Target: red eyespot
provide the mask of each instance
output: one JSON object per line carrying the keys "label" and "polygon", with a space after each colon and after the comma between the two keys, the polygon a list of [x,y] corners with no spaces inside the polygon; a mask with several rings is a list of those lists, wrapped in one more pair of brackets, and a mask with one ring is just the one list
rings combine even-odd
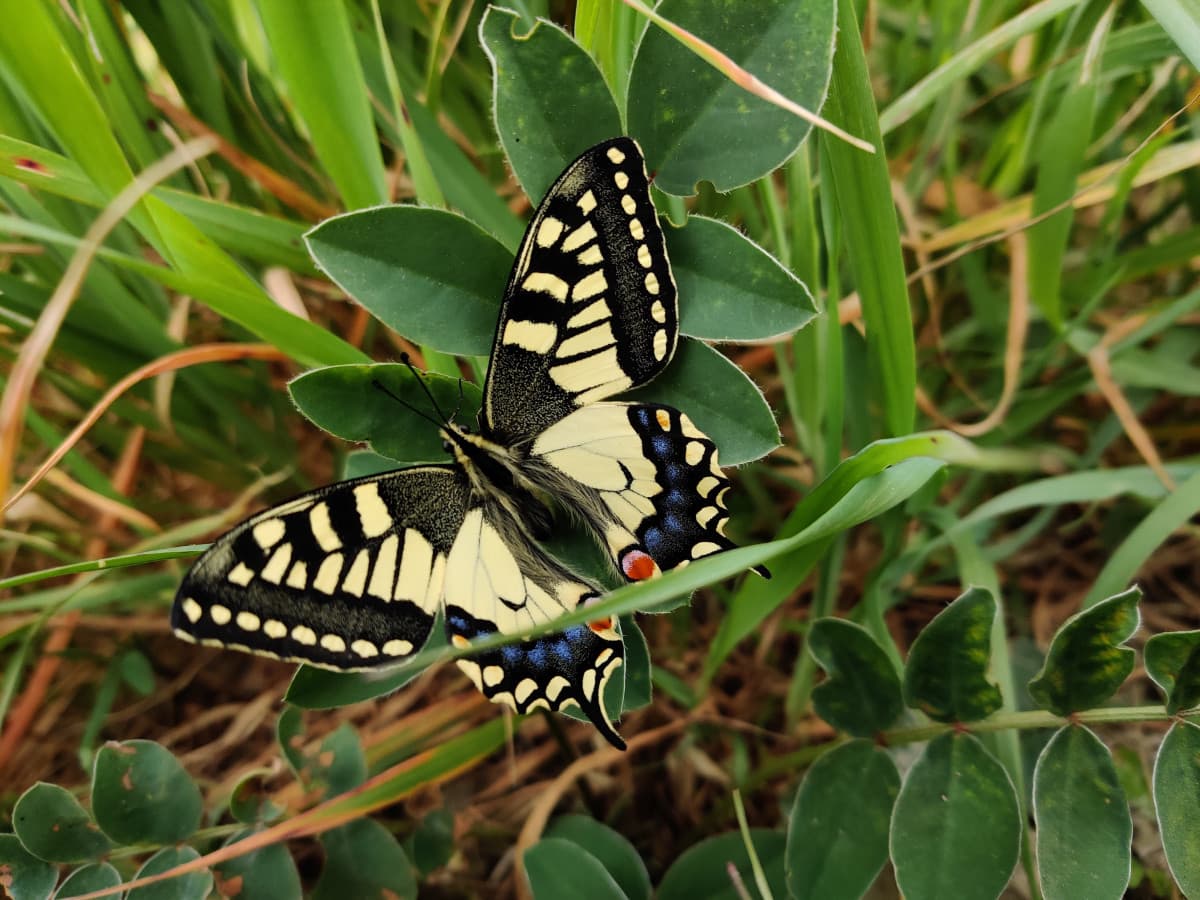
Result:
{"label": "red eyespot", "polygon": [[607,617],[602,619],[594,621],[588,623],[588,627],[594,632],[598,634],[602,634],[613,629],[613,621],[611,617]]}
{"label": "red eyespot", "polygon": [[657,566],[653,559],[643,551],[633,548],[623,555],[620,562],[621,568],[626,578],[632,581],[646,580],[656,574]]}

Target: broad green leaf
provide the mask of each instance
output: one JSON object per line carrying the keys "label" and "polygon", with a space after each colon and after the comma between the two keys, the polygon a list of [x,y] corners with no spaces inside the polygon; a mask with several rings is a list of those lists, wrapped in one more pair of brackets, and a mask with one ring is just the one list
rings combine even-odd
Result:
{"label": "broad green leaf", "polygon": [[202,804],[200,791],[176,757],[160,745],[146,739],[111,743],[102,746],[96,755],[92,784],[92,809],[97,823],[107,836],[122,844],[152,843],[169,844],[184,840],[192,834],[200,823]]}
{"label": "broad green leaf", "polygon": [[414,864],[422,875],[426,875],[446,865],[452,858],[455,850],[454,815],[448,808],[443,807],[433,810],[424,817],[411,836],[406,846]]}
{"label": "broad green leaf", "polygon": [[325,853],[325,863],[313,893],[313,900],[348,900],[355,897],[386,897],[390,893],[401,898],[416,898],[417,888],[415,871],[395,837],[380,824],[372,819],[357,819],[320,836]]}
{"label": "broad green leaf", "polygon": [[683,334],[706,340],[721,341],[765,341],[783,338],[807,324],[816,313],[815,304],[806,286],[777,260],[741,232],[724,222],[692,215],[683,228],[665,227],[666,244],[680,299],[680,329]]}
{"label": "broad green leaf", "polygon": [[738,465],[760,458],[778,447],[780,442],[778,425],[759,388],[730,360],[709,346],[693,340],[683,340],[678,346],[674,357],[667,369],[648,385],[627,396],[633,401],[663,403],[685,412],[695,425],[717,445],[721,465],[726,467]]}
{"label": "broad green leaf", "polygon": [[544,834],[544,839],[562,839],[583,848],[589,855],[599,862],[629,900],[649,900],[652,890],[649,876],[644,862],[632,844],[622,835],[608,826],[586,815],[571,814],[560,816],[552,821]]}
{"label": "broad green leaf", "polygon": [[341,3],[318,3],[298,14],[291,0],[258,0],[257,9],[268,39],[275,66],[300,119],[308,132],[324,169],[334,181],[348,209],[371,206],[387,200],[386,174],[374,125],[371,101],[355,47],[347,7]]}
{"label": "broad green leaf", "polygon": [[263,784],[264,780],[272,775],[271,771],[266,769],[257,769],[243,775],[234,788],[229,798],[229,810],[234,819],[242,823],[251,825],[275,820],[285,812],[285,808],[274,802]]}
{"label": "broad green leaf", "polygon": [[[213,866],[213,875],[218,893],[223,897],[242,898],[249,900],[290,900],[303,896],[300,877],[290,852],[285,844],[279,843],[266,846],[221,862]],[[248,829],[231,836],[222,846],[228,846],[252,835],[254,830]]]}
{"label": "broad green leaf", "polygon": [[[214,886],[211,870],[203,869],[133,889],[126,896],[126,900],[205,900]],[[149,858],[135,874],[134,880],[160,874],[176,867],[200,859],[200,854],[190,846],[164,848]]]}
{"label": "broad green leaf", "polygon": [[493,6],[487,8],[479,26],[480,41],[492,64],[494,113],[497,133],[513,170],[530,200],[537,204],[564,168],[589,147],[622,134],[621,117],[597,65],[566,31],[547,21],[539,18],[530,30],[522,26],[519,14]]}
{"label": "broad green leaf", "polygon": [[24,848],[16,836],[11,834],[0,834],[0,878],[8,879],[3,884],[8,893],[16,900],[48,900],[54,889],[57,879],[57,871],[56,867],[35,857]]}
{"label": "broad green leaf", "polygon": [[[429,372],[420,377],[399,362],[367,365],[332,366],[306,372],[289,382],[289,392],[300,411],[314,424],[344,440],[367,442],[375,452],[403,464],[448,462],[449,457],[443,448],[436,423],[455,412],[458,421],[474,423],[480,402],[480,390],[476,385]],[[436,402],[436,410],[424,390],[429,390]]]}
{"label": "broad green leaf", "polygon": [[864,895],[887,860],[889,822],[900,787],[900,776],[888,754],[867,740],[853,740],[826,753],[807,772],[795,800],[788,826],[786,864],[790,896],[798,900],[855,900]]}
{"label": "broad green leaf", "polygon": [[1144,659],[1147,672],[1166,696],[1166,711],[1171,715],[1200,706],[1200,631],[1162,633],[1151,637],[1144,646]]}
{"label": "broad green leaf", "polygon": [[534,900],[623,900],[625,895],[613,877],[593,855],[576,843],[566,839],[547,837],[537,842],[524,853],[522,863]]}
{"label": "broad green leaf", "polygon": [[625,656],[623,667],[625,671],[625,692],[623,702],[623,711],[628,712],[648,706],[652,700],[651,661],[648,645],[644,635],[633,616],[622,616],[621,621],[621,631],[624,642]]}
{"label": "broad green leaf", "polygon": [[1071,617],[1054,636],[1042,669],[1029,684],[1030,695],[1041,707],[1064,717],[1074,712],[1095,708],[1112,696],[1132,671],[1135,663],[1135,651],[1122,645],[1137,631],[1140,620],[1138,605],[1142,591],[1135,586]]}
{"label": "broad green leaf", "polygon": [[332,796],[343,793],[363,783],[367,774],[366,760],[356,731],[349,723],[344,723],[323,739],[316,754],[310,761],[310,776],[313,782],[324,787],[326,796]]}
{"label": "broad green leaf", "polygon": [[327,219],[306,234],[306,242],[319,267],[346,292],[388,326],[417,343],[448,353],[481,356],[490,353],[502,296],[513,261],[512,253],[472,222],[456,214],[440,210],[393,204]]}
{"label": "broad green leaf", "polygon": [[[731,880],[728,868],[734,866],[750,898],[759,900],[751,865],[742,834],[735,831],[704,839],[687,850],[669,867],[659,886],[655,900],[691,900],[702,897],[706,900],[744,900],[745,896]],[[781,832],[753,827],[749,832],[758,859],[766,875],[769,887],[775,899],[786,897],[785,854],[786,836]]]}
{"label": "broad green leaf", "polygon": [[96,891],[118,886],[122,883],[120,873],[107,862],[87,865],[75,870],[66,878],[55,894],[55,900],[65,900]]}
{"label": "broad green leaf", "polygon": [[826,679],[812,691],[813,706],[818,715],[836,728],[858,737],[870,737],[892,725],[903,710],[899,676],[886,652],[863,627],[845,620],[826,617],[813,624],[806,647],[826,673]]}
{"label": "broad green leaf", "polygon": [[23,793],[14,806],[12,813],[13,828],[24,846],[37,857],[52,862],[78,862],[94,859],[103,855],[112,847],[111,842],[98,829],[91,817],[70,792],[59,786],[39,781]]}
{"label": "broad green leaf", "polygon": [[1200,835],[1196,827],[1196,811],[1200,806],[1200,726],[1184,721],[1177,721],[1172,725],[1159,748],[1154,767],[1154,798],[1161,838],[1171,872],[1184,896],[1200,897]]}
{"label": "broad green leaf", "polygon": [[396,461],[368,450],[352,450],[344,457],[341,480],[349,480],[370,475],[376,475],[391,471],[396,468]]}
{"label": "broad green leaf", "polygon": [[929,743],[908,774],[898,797],[892,819],[890,845],[897,883],[905,896],[916,898],[952,897],[956,900],[993,900],[1000,896],[1019,858],[1021,823],[1016,793],[1004,767],[970,734],[946,733]]}
{"label": "broad green leaf", "polygon": [[1037,859],[1042,890],[1046,900],[1072,900],[1083,897],[1098,900],[1122,898],[1130,877],[1132,822],[1129,807],[1109,751],[1094,733],[1082,726],[1068,725],[1059,730],[1040,754],[1034,774],[1033,809],[1036,820]]}
{"label": "broad green leaf", "polygon": [[1003,700],[998,686],[988,679],[992,628],[996,613],[996,601],[987,589],[973,587],[968,589],[929,623],[913,643],[904,671],[904,697],[908,705],[941,722],[972,722],[985,718],[1001,707]]}
{"label": "broad green leaf", "polygon": [[303,711],[299,707],[288,705],[280,714],[276,723],[276,739],[282,753],[294,775],[303,780],[301,774],[306,765],[306,758],[303,749],[304,744]]}
{"label": "broad green leaf", "polygon": [[[630,133],[642,142],[656,186],[668,193],[683,196],[695,193],[697,181],[708,180],[722,193],[766,175],[791,157],[809,131],[809,124],[795,115],[748,93],[655,24],[649,26],[639,46],[630,76],[627,109]],[[835,28],[833,0],[767,0],[720,4],[705,0],[665,0],[655,8],[660,15],[713,46],[775,90],[814,113],[820,109],[829,83]]]}
{"label": "broad green leaf", "polygon": [[916,368],[912,318],[896,212],[891,197],[891,178],[883,148],[872,88],[853,3],[838,3],[839,36],[825,117],[848,132],[864,139],[878,149],[873,155],[866,153],[830,135],[822,134],[822,181],[828,178],[849,257],[851,279],[860,296],[866,329],[870,384],[876,385],[889,435],[903,435],[912,431],[915,417]]}

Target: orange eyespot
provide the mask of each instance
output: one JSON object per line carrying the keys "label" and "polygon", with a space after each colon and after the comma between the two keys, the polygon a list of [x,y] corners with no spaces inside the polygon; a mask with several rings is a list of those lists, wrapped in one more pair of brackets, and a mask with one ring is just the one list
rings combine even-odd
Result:
{"label": "orange eyespot", "polygon": [[620,563],[621,568],[626,578],[632,581],[646,580],[656,574],[657,566],[652,558],[642,550],[632,549],[622,556]]}
{"label": "orange eyespot", "polygon": [[470,646],[470,641],[464,636],[460,634],[454,634],[452,637],[452,642],[456,648],[465,648]]}
{"label": "orange eyespot", "polygon": [[613,621],[610,616],[605,618],[588,623],[588,627],[594,632],[598,634],[602,634],[613,629]]}

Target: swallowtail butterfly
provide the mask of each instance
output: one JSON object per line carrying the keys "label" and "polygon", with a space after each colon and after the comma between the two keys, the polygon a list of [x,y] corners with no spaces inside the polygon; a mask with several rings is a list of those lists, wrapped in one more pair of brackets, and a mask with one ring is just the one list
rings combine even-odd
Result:
{"label": "swallowtail butterfly", "polygon": [[[656,404],[601,401],[653,379],[671,360],[679,336],[676,288],[649,189],[642,153],[633,139],[619,137],[586,150],[552,185],[525,233],[504,295],[477,429],[447,422],[440,429],[453,464],[420,466],[333,484],[256,514],[217,540],[193,565],[177,593],[170,622],[176,634],[185,639],[341,670],[373,670],[401,663],[424,646],[440,608],[451,644],[461,647],[482,636],[534,627],[601,596],[602,588],[570,571],[540,548],[533,537],[549,527],[548,497],[584,522],[628,581],[645,579],[734,545],[724,535],[728,481],[721,472],[715,445],[679,410]],[[625,748],[603,705],[604,686],[623,661],[624,647],[616,621],[608,618],[476,654],[457,663],[486,696],[521,713],[578,706],[611,744]]]}

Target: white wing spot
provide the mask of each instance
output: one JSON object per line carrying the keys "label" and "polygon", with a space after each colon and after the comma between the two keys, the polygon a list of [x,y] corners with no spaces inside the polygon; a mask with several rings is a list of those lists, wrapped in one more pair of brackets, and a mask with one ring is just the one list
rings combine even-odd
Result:
{"label": "white wing spot", "polygon": [[626,214],[633,216],[637,209],[636,202],[632,196],[628,194],[624,194],[621,199],[621,205]]}
{"label": "white wing spot", "polygon": [[614,393],[629,386],[630,380],[621,369],[615,348],[609,348],[574,362],[553,366],[550,370],[551,376],[559,386],[571,393],[578,393],[602,387],[610,393]]}
{"label": "white wing spot", "polygon": [[536,236],[536,241],[538,245],[544,248],[551,247],[558,239],[561,235],[564,229],[564,223],[558,219],[548,215],[540,224]]}
{"label": "white wing spot", "polygon": [[645,276],[644,283],[647,292],[653,295],[658,295],[660,290],[660,286],[655,273],[651,272]]}
{"label": "white wing spot", "polygon": [[298,560],[294,564],[286,580],[287,586],[297,589],[304,590],[307,586],[307,566],[306,562],[302,560]]}
{"label": "white wing spot", "polygon": [[365,658],[370,658],[378,655],[378,650],[373,643],[364,639],[359,639],[352,642],[351,646],[351,650],[359,656]]}
{"label": "white wing spot", "polygon": [[276,585],[280,583],[291,562],[292,554],[292,548],[290,543],[284,543],[276,550],[260,574],[264,580]]}
{"label": "white wing spot", "polygon": [[390,600],[392,596],[393,583],[396,573],[396,560],[399,543],[399,537],[395,534],[391,534],[381,543],[367,590],[371,594],[385,600]]}
{"label": "white wing spot", "polygon": [[597,676],[595,669],[587,669],[582,676],[582,686],[585,697],[591,699],[595,693]]}
{"label": "white wing spot", "polygon": [[566,358],[593,351],[615,343],[615,339],[609,322],[605,322],[575,335],[562,343],[558,349],[557,354],[558,358]]}
{"label": "white wing spot", "polygon": [[364,591],[370,562],[370,552],[364,548],[357,555],[342,583],[342,590],[355,596],[361,597]]}
{"label": "white wing spot", "polygon": [[281,540],[285,533],[285,525],[281,519],[272,517],[253,526],[252,532],[256,541],[263,550],[269,549]]}
{"label": "white wing spot", "polygon": [[718,552],[722,549],[717,543],[709,541],[703,541],[693,545],[691,553],[692,558],[695,559]]}
{"label": "white wing spot", "polygon": [[343,556],[339,553],[335,553],[328,556],[323,560],[313,583],[313,588],[325,594],[332,594],[336,588],[343,564]]}
{"label": "white wing spot", "polygon": [[696,519],[702,528],[708,528],[713,519],[720,515],[720,510],[714,506],[706,506],[699,511],[696,515]]}
{"label": "white wing spot", "polygon": [[571,232],[563,242],[562,249],[565,252],[573,252],[596,239],[597,233],[590,222],[586,222]]}
{"label": "white wing spot", "polygon": [[298,625],[292,629],[291,635],[294,640],[299,643],[308,646],[315,646],[317,642],[316,633],[309,627],[302,625]]}
{"label": "white wing spot", "polygon": [[697,487],[697,492],[703,497],[707,498],[712,491],[720,485],[720,480],[712,476],[707,476],[698,482]]}
{"label": "white wing spot", "polygon": [[310,526],[314,536],[322,549],[327,552],[335,551],[341,547],[341,542],[331,523],[328,506],[324,503],[319,503],[309,511]]}
{"label": "white wing spot", "polygon": [[598,268],[583,278],[575,284],[572,294],[573,299],[577,301],[584,300],[599,294],[606,290],[608,286],[602,269]]}
{"label": "white wing spot", "polygon": [[643,240],[645,233],[639,218],[635,217],[629,221],[629,228],[631,235],[635,240],[639,241]]}
{"label": "white wing spot", "polygon": [[553,274],[542,272],[533,272],[526,276],[522,284],[522,288],[529,291],[549,294],[557,300],[565,302],[568,296],[569,286],[567,282]]}
{"label": "white wing spot", "polygon": [[519,683],[514,691],[514,696],[518,704],[524,704],[528,699],[537,689],[537,684],[535,680],[531,678],[525,678]]}
{"label": "white wing spot", "polygon": [[661,329],[656,332],[653,341],[653,351],[657,360],[661,360],[665,358],[668,347],[668,336],[665,329]]}
{"label": "white wing spot", "polygon": [[626,157],[624,153],[616,147],[611,147],[606,154],[609,160],[615,164],[619,164],[624,161]]}
{"label": "white wing spot", "polygon": [[260,624],[260,619],[256,614],[246,611],[237,613],[236,622],[239,628],[246,631],[258,631]]}
{"label": "white wing spot", "polygon": [[263,627],[263,631],[269,638],[276,639],[280,639],[286,636],[287,632],[286,626],[282,622],[272,619],[266,622]]}
{"label": "white wing spot", "polygon": [[596,198],[591,190],[588,190],[578,199],[577,204],[585,216],[590,214],[595,208],[597,204]]}
{"label": "white wing spot", "polygon": [[223,626],[229,623],[232,618],[232,613],[228,608],[220,604],[215,604],[210,607],[210,616],[217,625]]}
{"label": "white wing spot", "polygon": [[484,683],[490,687],[494,687],[502,683],[504,679],[504,674],[503,670],[500,666],[492,665],[484,668],[482,674]]}
{"label": "white wing spot", "polygon": [[625,172],[621,171],[617,171],[614,176],[614,180],[617,188],[623,190],[628,186],[629,178]]}
{"label": "white wing spot", "polygon": [[477,689],[482,691],[482,684],[480,666],[472,660],[458,660],[457,664],[462,672],[469,678]]}
{"label": "white wing spot", "polygon": [[598,244],[589,246],[583,251],[577,255],[577,260],[581,265],[590,266],[596,266],[603,262],[603,254]]}
{"label": "white wing spot", "polygon": [[546,695],[552,702],[557,702],[559,696],[563,690],[570,687],[570,683],[568,679],[562,676],[556,676],[551,679],[546,688]]}
{"label": "white wing spot", "polygon": [[593,302],[571,317],[567,323],[567,327],[573,330],[592,323],[608,318],[611,312],[605,300],[601,298]]}
{"label": "white wing spot", "polygon": [[357,512],[359,516],[364,535],[369,538],[375,538],[387,532],[393,526],[393,521],[385,503],[380,496],[377,483],[369,482],[354,488]]}
{"label": "white wing spot", "polygon": [[664,306],[661,301],[655,300],[651,307],[651,315],[654,320],[662,325],[666,320],[666,311]]}
{"label": "white wing spot", "polygon": [[435,558],[426,591],[423,597],[416,600],[419,606],[431,615],[435,612],[442,600],[447,560],[447,555],[439,554]]}
{"label": "white wing spot", "polygon": [[640,264],[644,268],[650,268],[653,262],[649,247],[645,244],[641,244],[637,251],[637,258]]}
{"label": "white wing spot", "polygon": [[688,464],[692,466],[698,465],[703,459],[705,452],[705,445],[699,441],[691,441],[686,445],[685,452],[685,459]]}
{"label": "white wing spot", "polygon": [[383,654],[390,656],[402,656],[410,654],[413,649],[413,644],[409,641],[401,639],[393,639],[388,641],[383,645],[382,650]]}
{"label": "white wing spot", "polygon": [[246,586],[254,579],[254,572],[243,562],[239,562],[230,572],[227,577],[227,581],[240,586]]}
{"label": "white wing spot", "polygon": [[515,345],[531,352],[542,354],[546,353],[552,348],[557,337],[557,328],[551,323],[545,323],[517,320],[511,320],[506,324],[503,336],[503,345]]}
{"label": "white wing spot", "polygon": [[614,650],[610,647],[605,649],[595,658],[594,665],[599,668],[613,655]]}
{"label": "white wing spot", "polygon": [[203,609],[195,599],[189,597],[184,600],[182,604],[182,609],[185,615],[190,622],[195,623],[203,616]]}
{"label": "white wing spot", "polygon": [[332,634],[324,634],[320,640],[320,646],[328,651],[336,653],[341,653],[345,651],[346,647],[344,639],[338,635]]}
{"label": "white wing spot", "polygon": [[394,600],[409,600],[420,605],[427,594],[433,562],[433,548],[422,534],[414,529],[408,528],[405,532],[398,577],[395,585]]}

